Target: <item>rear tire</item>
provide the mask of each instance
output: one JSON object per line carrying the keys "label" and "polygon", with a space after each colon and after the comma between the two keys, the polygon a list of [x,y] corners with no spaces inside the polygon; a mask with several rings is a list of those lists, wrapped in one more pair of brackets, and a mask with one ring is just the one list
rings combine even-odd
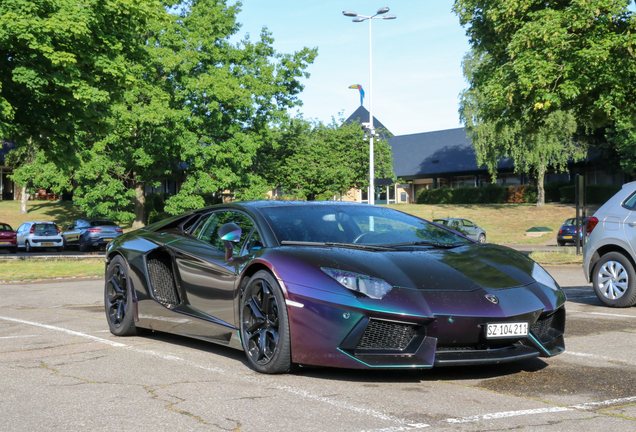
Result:
{"label": "rear tire", "polygon": [[288,373],[292,368],[289,323],[284,296],[275,278],[268,271],[258,271],[249,281],[241,297],[240,306],[240,328],[243,347],[250,365],[259,372],[270,374]]}
{"label": "rear tire", "polygon": [[129,283],[128,276],[128,267],[126,262],[121,256],[117,256],[109,263],[106,273],[104,295],[105,312],[111,333],[118,336],[132,336],[137,334],[137,330],[134,321],[134,304],[132,288]]}
{"label": "rear tire", "polygon": [[33,248],[32,247],[30,244],[29,240],[25,240],[25,252],[27,253],[31,253]]}
{"label": "rear tire", "polygon": [[558,247],[559,246],[565,246],[565,242],[561,240],[557,240]]}
{"label": "rear tire", "polygon": [[604,254],[594,267],[593,272],[593,286],[596,294],[600,301],[607,306],[614,307],[630,307],[636,304],[636,273],[630,260],[623,255],[617,252]]}

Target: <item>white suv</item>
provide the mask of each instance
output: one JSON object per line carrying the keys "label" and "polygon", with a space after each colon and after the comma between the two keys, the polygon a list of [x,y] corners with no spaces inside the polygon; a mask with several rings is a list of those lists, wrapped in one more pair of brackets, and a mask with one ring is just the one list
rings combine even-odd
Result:
{"label": "white suv", "polygon": [[622,189],[605,203],[587,222],[586,230],[589,237],[583,249],[583,269],[588,282],[592,282],[596,294],[603,304],[613,307],[629,307],[636,304],[636,194],[636,182],[631,182],[623,185]]}

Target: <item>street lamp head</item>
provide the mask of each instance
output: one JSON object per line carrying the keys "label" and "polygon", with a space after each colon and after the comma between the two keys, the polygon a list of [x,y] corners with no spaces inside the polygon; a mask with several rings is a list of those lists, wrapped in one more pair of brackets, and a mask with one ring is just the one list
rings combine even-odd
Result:
{"label": "street lamp head", "polygon": [[366,19],[359,17],[355,18],[351,21],[356,22],[362,22]]}
{"label": "street lamp head", "polygon": [[356,17],[358,14],[356,12],[350,11],[342,11],[343,15],[350,17]]}
{"label": "street lamp head", "polygon": [[389,11],[389,7],[384,7],[380,9],[379,9],[376,14],[379,15],[383,14]]}
{"label": "street lamp head", "polygon": [[395,19],[397,18],[396,15],[386,15],[381,18],[388,20],[389,19]]}

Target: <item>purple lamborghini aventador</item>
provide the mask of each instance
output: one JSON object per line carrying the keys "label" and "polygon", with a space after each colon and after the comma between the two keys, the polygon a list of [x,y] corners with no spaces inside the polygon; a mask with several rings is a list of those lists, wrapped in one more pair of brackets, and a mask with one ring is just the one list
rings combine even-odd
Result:
{"label": "purple lamborghini aventador", "polygon": [[120,236],[110,243],[106,252],[105,311],[112,334],[133,336],[140,327],[206,340],[245,351],[252,368],[263,373],[288,373],[296,364],[352,368],[429,368],[435,366],[490,364],[556,355],[564,351],[565,295],[550,275],[534,261],[510,248],[475,242],[445,227],[391,209],[354,203],[257,201],[218,205],[178,216]]}

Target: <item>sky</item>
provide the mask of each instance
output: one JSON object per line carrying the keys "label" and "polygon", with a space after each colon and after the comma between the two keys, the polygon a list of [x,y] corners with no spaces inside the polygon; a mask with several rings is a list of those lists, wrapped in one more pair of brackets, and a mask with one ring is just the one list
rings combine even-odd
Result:
{"label": "sky", "polygon": [[388,6],[391,14],[398,16],[395,20],[372,20],[373,70],[373,114],[394,136],[461,127],[458,114],[458,94],[468,86],[462,75],[461,60],[470,47],[465,33],[452,9],[453,0],[382,0],[378,3],[358,0],[244,0],[237,20],[243,25],[237,36],[243,37],[248,32],[253,40],[258,38],[262,28],[266,27],[273,33],[274,47],[279,53],[292,53],[305,47],[318,48],[318,57],[308,69],[311,77],[301,80],[306,87],[300,95],[303,105],[299,110],[303,117],[329,123],[333,119],[346,118],[360,106],[359,91],[347,88],[353,84],[361,84],[366,94],[364,105],[369,110],[369,22],[354,23],[351,18],[342,15],[343,10],[350,10],[362,15],[371,16],[381,7]]}

